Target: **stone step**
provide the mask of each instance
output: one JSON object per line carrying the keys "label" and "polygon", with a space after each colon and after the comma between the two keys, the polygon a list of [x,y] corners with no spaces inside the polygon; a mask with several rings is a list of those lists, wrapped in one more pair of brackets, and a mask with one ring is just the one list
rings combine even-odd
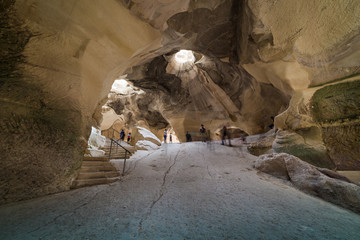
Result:
{"label": "stone step", "polygon": [[116,168],[112,165],[110,166],[83,166],[80,168],[80,172],[101,172],[116,171]]}
{"label": "stone step", "polygon": [[106,161],[99,161],[95,160],[92,160],[88,161],[84,161],[82,162],[82,166],[112,166],[112,164],[110,162]]}
{"label": "stone step", "polygon": [[[107,146],[100,148],[102,150],[110,150],[110,147],[105,147]],[[117,150],[122,151],[126,152],[124,151],[126,150],[120,147],[118,147]],[[112,150],[115,150],[116,148],[117,147],[112,147]],[[130,149],[126,149],[129,151],[130,151]]]}
{"label": "stone step", "polygon": [[[125,156],[125,153],[113,153],[112,151],[111,156]],[[129,154],[128,152],[126,155],[127,157],[133,155],[131,153]],[[109,154],[107,151],[107,154],[106,152],[104,156],[107,156],[108,158]]]}
{"label": "stone step", "polygon": [[110,178],[101,178],[87,179],[83,179],[75,180],[73,183],[71,188],[78,188],[88,186],[104,184],[112,183],[117,181],[121,178],[119,177],[114,177]]}
{"label": "stone step", "polygon": [[[125,153],[125,150],[121,148],[115,149],[117,148],[113,148],[112,151],[113,152],[118,152]],[[99,150],[102,150],[106,152],[110,152],[110,148],[102,148]],[[129,152],[132,153],[136,150],[134,149],[128,149]]]}
{"label": "stone step", "polygon": [[[85,157],[84,156],[83,161],[103,161],[105,162],[109,160],[109,156],[107,155],[105,155],[101,157]],[[125,158],[125,154],[111,154],[111,159],[123,159]],[[128,153],[126,156],[127,160],[130,156]]]}
{"label": "stone step", "polygon": [[[117,149],[113,149],[112,148],[111,153],[115,152],[113,153],[124,153],[125,155],[125,150],[121,149],[123,150],[119,149],[115,150]],[[102,150],[106,153],[109,153],[110,151],[110,149],[100,149]],[[130,151],[130,154],[133,154],[134,152],[135,151]],[[129,154],[128,152],[127,154]]]}
{"label": "stone step", "polygon": [[[121,144],[122,146],[121,148],[120,146],[117,145],[115,144],[112,145],[113,148],[117,146],[119,147],[118,148],[124,149],[122,148],[123,147],[126,149],[131,149],[135,147],[127,144]],[[102,147],[100,148],[110,148],[111,145],[109,144],[108,146],[107,144]]]}
{"label": "stone step", "polygon": [[117,171],[110,171],[104,172],[104,171],[102,172],[80,172],[78,176],[77,180],[87,179],[91,179],[108,178],[116,177],[120,176],[120,173]]}
{"label": "stone step", "polygon": [[83,159],[83,161],[106,161],[104,162],[108,161],[108,156],[96,157],[89,157],[85,156]]}
{"label": "stone step", "polygon": [[[111,154],[111,158],[125,158],[125,154]],[[127,158],[128,158],[132,155],[127,154],[126,157]],[[105,155],[107,159],[109,156],[109,155]]]}

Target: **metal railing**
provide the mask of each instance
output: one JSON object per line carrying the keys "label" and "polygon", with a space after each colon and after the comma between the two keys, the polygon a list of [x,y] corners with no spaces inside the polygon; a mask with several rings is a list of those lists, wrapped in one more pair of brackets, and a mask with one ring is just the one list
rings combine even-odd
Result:
{"label": "metal railing", "polygon": [[127,157],[127,153],[131,154],[131,152],[124,147],[117,141],[112,138],[110,138],[111,141],[109,155],[108,159],[110,162],[111,156],[111,155],[113,144],[114,142],[114,145],[118,148],[119,146],[125,150],[125,155],[123,167],[122,174],[123,177],[125,173],[126,161]]}

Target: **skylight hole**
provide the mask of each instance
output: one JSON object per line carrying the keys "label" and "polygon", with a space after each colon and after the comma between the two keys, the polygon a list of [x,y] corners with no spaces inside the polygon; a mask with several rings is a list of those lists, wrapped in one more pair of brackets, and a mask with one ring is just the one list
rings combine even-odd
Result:
{"label": "skylight hole", "polygon": [[190,50],[181,50],[175,54],[175,58],[176,62],[181,63],[185,63],[189,62],[191,63],[195,62],[195,56],[194,56],[192,51]]}

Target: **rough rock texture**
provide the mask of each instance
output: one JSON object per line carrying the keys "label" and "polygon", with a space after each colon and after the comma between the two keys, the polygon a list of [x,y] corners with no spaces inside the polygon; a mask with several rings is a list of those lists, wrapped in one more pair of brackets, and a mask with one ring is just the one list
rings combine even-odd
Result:
{"label": "rough rock texture", "polygon": [[326,175],[324,174],[315,167],[307,163],[292,155],[282,153],[280,154],[273,154],[263,155],[258,158],[255,163],[255,168],[259,169],[259,170],[277,177],[290,180],[292,184],[301,190],[312,195],[319,197],[325,200],[351,210],[360,214],[360,187],[343,179],[340,180],[339,174],[333,173],[329,170],[326,171]]}
{"label": "rough rock texture", "polygon": [[[1,1],[0,6],[1,49],[0,96],[1,107],[0,120],[0,151],[2,167],[0,171],[0,204],[62,191],[69,189],[76,169],[80,167],[92,125],[98,125],[99,111],[115,76],[126,68],[122,64],[137,50],[159,37],[159,33],[132,15],[120,4],[115,1],[110,1],[102,5],[83,2],[57,1]],[[140,29],[143,34],[141,38],[136,37]]]}
{"label": "rough rock texture", "polygon": [[351,78],[297,92],[293,96],[289,104],[289,108],[284,112],[275,118],[275,127],[281,130],[277,132],[276,139],[273,145],[275,151],[280,152],[285,152],[294,155],[315,165],[342,170],[359,170],[360,158],[359,124],[360,114],[358,102],[359,102],[359,92],[360,76],[355,76]]}
{"label": "rough rock texture", "polygon": [[359,54],[360,41],[359,34],[359,21],[360,7],[357,1],[330,1],[324,0],[314,1],[310,3],[306,0],[293,2],[285,0],[274,1],[258,0],[249,0],[242,3],[242,18],[242,25],[238,29],[242,32],[238,34],[241,44],[238,50],[240,60],[248,71],[259,81],[270,82],[275,86],[285,92],[304,89],[311,85],[323,83],[359,72],[360,59]]}
{"label": "rough rock texture", "polygon": [[339,169],[346,170],[356,169],[360,171],[360,106],[359,102],[360,96],[360,80],[357,80],[327,86],[316,91],[312,99],[313,108],[312,109],[312,114],[315,121],[321,125],[323,139],[331,157]]}
{"label": "rough rock texture", "polygon": [[265,133],[249,136],[244,139],[244,142],[249,145],[247,145],[247,150],[252,154],[256,156],[258,156],[267,153],[272,153],[273,151],[272,146],[275,139],[275,133],[274,129],[272,129]]}
{"label": "rough rock texture", "polygon": [[170,125],[159,111],[161,105],[162,93],[156,92],[155,88],[151,91],[146,92],[132,85],[132,83],[125,80],[120,80],[126,82],[128,90],[119,92],[115,89],[112,89],[108,96],[108,100],[106,104],[103,108],[103,120],[101,124],[102,134],[109,137],[119,138],[120,131],[123,130],[127,133],[132,131],[130,130],[139,126],[149,129],[158,137],[161,137],[162,130]]}
{"label": "rough rock texture", "polygon": [[[152,132],[145,128],[141,127],[137,127],[132,130],[132,142],[136,143],[136,149],[138,150],[142,150],[155,149],[162,144],[161,143],[161,142]],[[140,140],[141,143],[137,144]]]}
{"label": "rough rock texture", "polygon": [[[311,141],[312,139],[305,134],[301,135],[290,131],[280,130],[277,131],[275,140],[272,145],[275,152],[282,152],[291,154],[300,158],[316,166],[329,168],[331,169],[335,168],[335,165],[329,157],[327,153],[326,147],[319,140]],[[309,132],[316,132],[317,129],[310,129]]]}
{"label": "rough rock texture", "polygon": [[[179,138],[185,142],[185,131],[197,131],[201,123],[205,124],[214,139],[217,130],[226,124],[250,134],[258,133],[266,129],[272,115],[278,114],[281,108],[286,106],[288,98],[279,91],[270,85],[257,83],[253,78],[242,69],[220,61],[215,58],[209,58],[205,56],[201,56],[200,60],[194,63],[183,64],[175,63],[173,54],[168,56],[156,58],[151,62],[133,69],[131,73],[127,76],[135,86],[146,92],[146,97],[137,102],[143,119],[151,125],[149,110],[156,108],[173,128]],[[153,115],[159,124],[161,118]],[[152,103],[150,108],[148,102]]]}
{"label": "rough rock texture", "polygon": [[286,180],[290,180],[290,178],[287,171],[286,163],[283,157],[288,155],[279,154],[279,156],[272,154],[269,155],[261,155],[256,161],[254,165],[255,168],[263,172],[282,179]]}
{"label": "rough rock texture", "polygon": [[91,133],[89,137],[88,143],[88,147],[86,151],[85,156],[96,157],[104,156],[105,155],[105,151],[98,149],[105,146],[106,142],[106,137],[105,137],[102,135],[100,130],[93,127]]}

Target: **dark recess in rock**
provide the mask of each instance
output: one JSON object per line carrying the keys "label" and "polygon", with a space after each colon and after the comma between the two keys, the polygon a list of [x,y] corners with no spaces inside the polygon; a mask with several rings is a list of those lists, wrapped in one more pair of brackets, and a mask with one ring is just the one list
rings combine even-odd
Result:
{"label": "dark recess in rock", "polygon": [[124,105],[120,99],[118,99],[114,101],[108,103],[107,105],[112,108],[115,112],[116,114],[120,115],[122,114],[124,109]]}

